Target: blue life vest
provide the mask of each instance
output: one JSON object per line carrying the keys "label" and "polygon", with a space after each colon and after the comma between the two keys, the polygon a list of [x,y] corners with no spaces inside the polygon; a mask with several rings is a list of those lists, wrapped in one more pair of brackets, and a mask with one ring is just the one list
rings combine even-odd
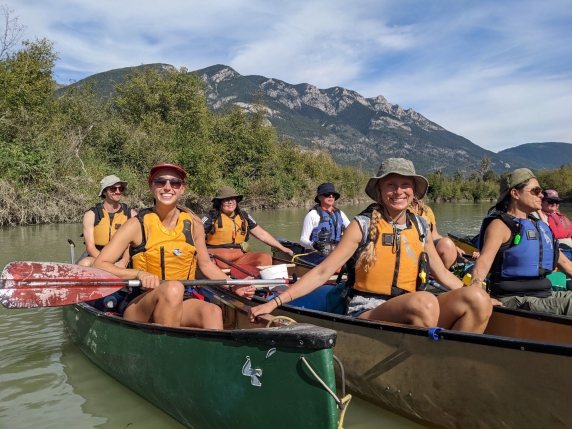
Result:
{"label": "blue life vest", "polygon": [[511,231],[511,237],[509,241],[501,246],[491,269],[491,276],[498,276],[502,279],[543,278],[555,269],[558,254],[556,250],[556,241],[552,232],[547,224],[540,220],[515,218],[503,212],[493,212],[484,219],[479,236],[479,248],[481,252],[483,245],[483,240],[486,229],[494,219],[501,219]]}
{"label": "blue life vest", "polygon": [[340,209],[334,208],[332,212],[324,211],[318,204],[309,211],[315,210],[320,217],[319,223],[312,231],[310,237],[310,241],[314,242],[318,241],[318,233],[322,228],[326,228],[327,231],[331,232],[331,242],[334,244],[338,244],[345,228],[343,222]]}

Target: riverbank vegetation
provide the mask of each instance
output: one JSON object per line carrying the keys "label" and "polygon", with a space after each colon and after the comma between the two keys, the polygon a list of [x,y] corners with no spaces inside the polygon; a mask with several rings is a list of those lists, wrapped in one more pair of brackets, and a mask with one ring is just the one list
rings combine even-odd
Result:
{"label": "riverbank vegetation", "polygon": [[[333,182],[345,201],[365,199],[364,188],[370,174],[336,164],[327,151],[302,149],[289,140],[278,138],[276,131],[265,118],[269,113],[258,95],[253,93],[253,108],[248,112],[232,104],[218,114],[208,109],[202,79],[183,68],[134,70],[125,82],[117,85],[115,95],[109,98],[98,96],[90,82],[59,89],[54,80],[54,66],[58,58],[52,42],[42,39],[23,41],[20,49],[15,50],[16,41],[24,33],[5,7],[3,13],[12,27],[0,41],[0,225],[6,225],[80,221],[86,209],[99,201],[99,181],[106,175],[115,174],[130,184],[124,200],[136,209],[151,205],[152,199],[147,186],[147,174],[152,165],[166,162],[178,164],[188,171],[188,191],[184,203],[199,212],[205,210],[219,186],[230,185],[245,196],[245,207],[264,208],[302,205],[311,202],[320,183]],[[429,199],[445,201],[495,199],[498,193],[498,176],[483,163],[479,171],[467,179],[457,173],[451,178],[438,172],[428,176],[431,185]],[[572,199],[572,167],[566,165],[557,171],[539,173],[542,185],[552,187]]]}
{"label": "riverbank vegetation", "polygon": [[13,52],[7,50],[0,59],[0,144],[0,225],[79,221],[85,210],[98,201],[99,181],[106,175],[115,174],[130,184],[125,200],[136,209],[153,204],[147,185],[147,174],[152,165],[165,162],[179,164],[189,172],[186,204],[198,211],[203,210],[220,186],[229,185],[245,195],[245,204],[251,207],[276,207],[302,204],[314,198],[317,185],[323,182],[333,182],[344,198],[350,200],[363,196],[367,176],[354,168],[338,166],[326,151],[303,150],[288,140],[279,139],[274,128],[267,125],[265,105],[255,100],[253,111],[247,112],[232,104],[221,114],[215,114],[207,106],[201,79],[184,68],[178,69],[135,71],[126,81],[116,87],[116,94],[111,98],[98,97],[90,83],[69,86],[59,95],[53,79],[53,67],[58,58],[49,40],[24,41],[21,49]]}

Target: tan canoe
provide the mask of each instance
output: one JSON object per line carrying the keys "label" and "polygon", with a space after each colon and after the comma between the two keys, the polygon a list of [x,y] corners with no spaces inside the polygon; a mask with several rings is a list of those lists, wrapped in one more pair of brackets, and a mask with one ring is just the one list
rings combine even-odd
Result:
{"label": "tan canoe", "polygon": [[338,340],[333,352],[344,364],[348,391],[368,401],[430,427],[457,428],[572,428],[572,408],[569,404],[572,381],[572,320],[566,317],[550,316],[505,309],[496,309],[485,334],[481,335],[444,330],[433,334],[430,330],[403,325],[368,321],[288,306],[276,310],[273,314],[291,317],[300,323],[310,323],[338,331]]}

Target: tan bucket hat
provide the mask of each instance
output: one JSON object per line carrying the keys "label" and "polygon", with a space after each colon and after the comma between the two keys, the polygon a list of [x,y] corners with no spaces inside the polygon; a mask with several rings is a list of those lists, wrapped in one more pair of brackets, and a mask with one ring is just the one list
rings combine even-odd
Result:
{"label": "tan bucket hat", "polygon": [[116,184],[116,183],[120,183],[126,190],[129,182],[123,181],[118,177],[115,175],[110,175],[105,177],[100,181],[100,192],[99,197],[103,196],[103,193],[105,189]]}
{"label": "tan bucket hat", "polygon": [[215,200],[221,200],[229,198],[236,198],[237,203],[243,200],[243,195],[238,195],[235,190],[234,188],[227,186],[223,186],[217,191],[215,197],[211,200],[214,204]]}
{"label": "tan bucket hat", "polygon": [[382,163],[375,177],[370,178],[365,190],[368,196],[377,202],[377,196],[376,189],[378,185],[378,181],[390,174],[397,174],[403,176],[412,177],[415,181],[415,197],[420,200],[425,196],[429,185],[428,180],[423,176],[416,174],[413,163],[409,160],[402,158],[389,158]]}

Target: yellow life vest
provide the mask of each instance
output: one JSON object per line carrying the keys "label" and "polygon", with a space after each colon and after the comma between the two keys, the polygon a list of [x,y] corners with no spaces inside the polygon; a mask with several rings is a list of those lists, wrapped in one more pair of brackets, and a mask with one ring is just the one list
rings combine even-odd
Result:
{"label": "yellow life vest", "polygon": [[[424,242],[425,234],[420,230],[419,221],[413,214],[407,211],[406,225],[405,229],[397,231],[397,238],[394,237],[393,227],[385,219],[380,219],[377,226],[378,238],[375,244],[376,259],[366,272],[360,267],[355,267],[355,282],[353,287],[356,291],[375,294],[394,296],[398,294],[394,288],[398,288],[408,292],[415,292],[419,276],[419,258],[424,249]],[[362,231],[366,237],[368,231]],[[398,244],[393,243],[395,238]],[[355,255],[356,260],[360,255]]]}
{"label": "yellow life vest", "polygon": [[131,210],[127,205],[122,203],[119,211],[113,213],[113,219],[111,222],[111,215],[103,208],[103,204],[100,203],[89,209],[95,213],[94,230],[94,242],[96,247],[100,250],[106,245],[107,245],[119,227],[127,221],[131,216]]}
{"label": "yellow life vest", "polygon": [[240,247],[239,245],[247,240],[249,236],[248,223],[245,218],[238,214],[233,217],[230,217],[224,213],[220,213],[217,219],[213,219],[213,228],[207,233],[205,238],[207,246],[212,247],[218,246],[223,247]]}
{"label": "yellow life vest", "polygon": [[185,208],[179,207],[180,212],[176,227],[172,230],[167,229],[162,223],[158,216],[153,212],[152,208],[146,209],[139,213],[137,217],[141,224],[142,236],[142,243],[138,246],[131,249],[131,253],[133,268],[155,274],[162,280],[181,280],[194,279],[197,259],[197,252],[194,243],[193,232],[194,224],[192,216]]}

